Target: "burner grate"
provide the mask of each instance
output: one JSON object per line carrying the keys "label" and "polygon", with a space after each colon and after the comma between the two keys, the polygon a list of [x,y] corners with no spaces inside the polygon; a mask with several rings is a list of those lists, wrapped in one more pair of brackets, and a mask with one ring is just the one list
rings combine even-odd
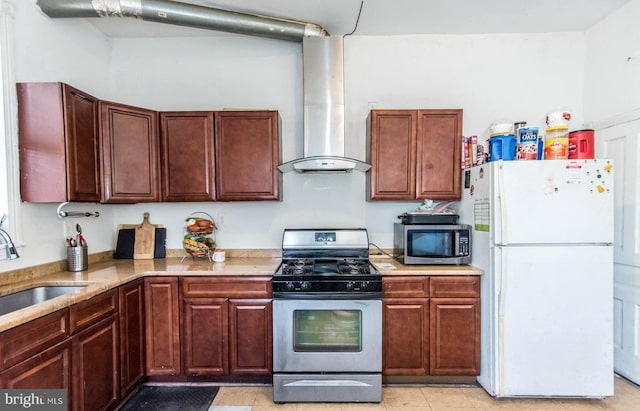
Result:
{"label": "burner grate", "polygon": [[371,268],[370,264],[367,260],[345,259],[337,262],[338,274],[371,274]]}

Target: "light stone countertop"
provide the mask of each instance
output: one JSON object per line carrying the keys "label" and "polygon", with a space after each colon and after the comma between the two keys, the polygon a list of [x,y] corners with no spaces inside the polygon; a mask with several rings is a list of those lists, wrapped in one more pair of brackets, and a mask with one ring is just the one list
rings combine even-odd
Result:
{"label": "light stone countertop", "polygon": [[470,265],[405,265],[392,258],[374,255],[370,256],[370,260],[377,269],[385,276],[390,276],[445,275],[483,275],[483,270]]}
{"label": "light stone countertop", "polygon": [[[147,276],[272,276],[281,261],[280,257],[227,257],[226,262],[214,263],[205,258],[196,259],[169,257],[171,258],[148,260],[107,260],[89,264],[89,270],[78,272],[60,271],[45,275],[20,281],[19,278],[9,284],[0,286],[0,296],[43,285],[87,285],[82,289],[0,316],[0,332],[80,302],[134,280]],[[481,275],[484,271],[471,266],[444,266],[404,265],[391,258],[371,256],[372,263],[386,276],[409,275]]]}

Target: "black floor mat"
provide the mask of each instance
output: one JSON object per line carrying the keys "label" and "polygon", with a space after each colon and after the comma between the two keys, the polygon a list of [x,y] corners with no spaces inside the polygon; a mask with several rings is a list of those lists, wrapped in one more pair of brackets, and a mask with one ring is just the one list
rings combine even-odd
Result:
{"label": "black floor mat", "polygon": [[142,410],[165,411],[207,411],[209,408],[220,387],[208,386],[142,386],[118,411],[138,411]]}

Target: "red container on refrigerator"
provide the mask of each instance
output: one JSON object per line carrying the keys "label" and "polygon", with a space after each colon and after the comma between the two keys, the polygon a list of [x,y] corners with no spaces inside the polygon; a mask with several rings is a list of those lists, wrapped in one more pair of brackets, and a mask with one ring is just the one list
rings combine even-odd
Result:
{"label": "red container on refrigerator", "polygon": [[594,159],[594,130],[587,129],[585,130],[574,131],[569,133],[568,154],[568,159]]}

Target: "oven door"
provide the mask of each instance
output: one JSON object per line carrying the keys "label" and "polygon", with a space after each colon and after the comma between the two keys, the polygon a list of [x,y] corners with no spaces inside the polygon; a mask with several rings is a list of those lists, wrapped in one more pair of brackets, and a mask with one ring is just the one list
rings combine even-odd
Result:
{"label": "oven door", "polygon": [[273,372],[381,372],[382,352],[382,304],[381,300],[320,300],[273,299]]}

